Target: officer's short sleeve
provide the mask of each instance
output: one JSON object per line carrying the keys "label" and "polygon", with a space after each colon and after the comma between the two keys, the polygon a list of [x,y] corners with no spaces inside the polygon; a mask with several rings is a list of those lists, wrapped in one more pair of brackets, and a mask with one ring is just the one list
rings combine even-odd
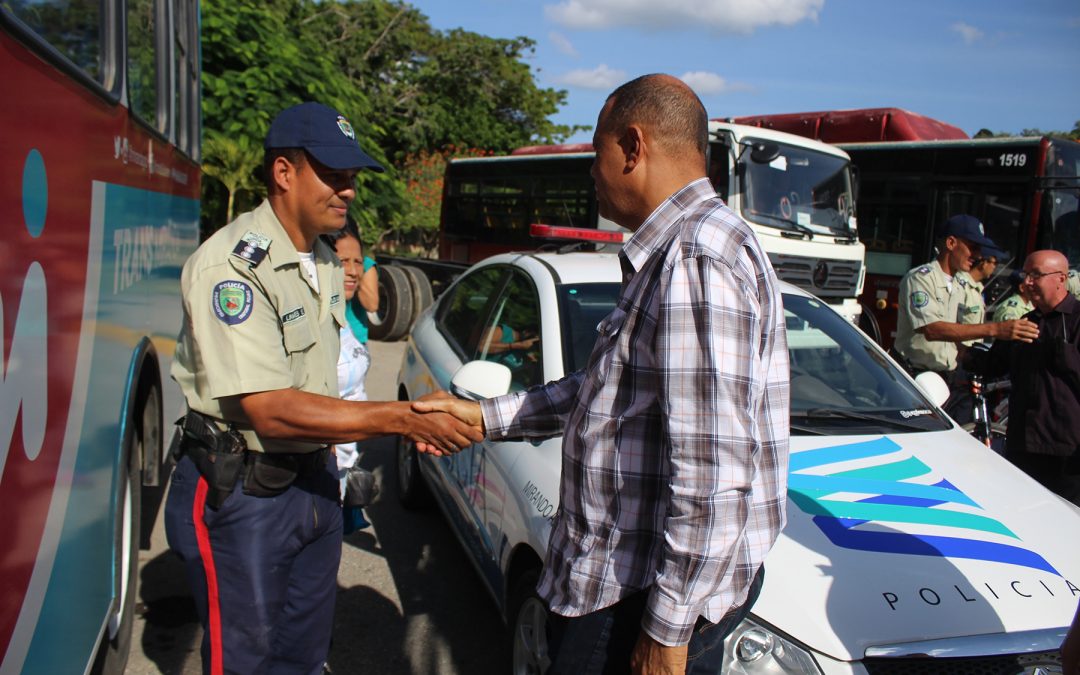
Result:
{"label": "officer's short sleeve", "polygon": [[956,317],[946,318],[945,313],[946,307],[937,300],[937,292],[932,283],[932,274],[917,271],[905,277],[901,284],[900,291],[900,300],[902,311],[906,311],[911,319],[912,330],[917,330],[932,323],[940,321],[956,322]]}
{"label": "officer's short sleeve", "polygon": [[205,370],[210,396],[215,399],[234,395],[289,388],[292,384],[291,368],[285,351],[282,330],[275,309],[257,282],[240,274],[235,268],[226,263],[213,266],[199,272],[185,295],[184,302],[191,321],[193,336]]}

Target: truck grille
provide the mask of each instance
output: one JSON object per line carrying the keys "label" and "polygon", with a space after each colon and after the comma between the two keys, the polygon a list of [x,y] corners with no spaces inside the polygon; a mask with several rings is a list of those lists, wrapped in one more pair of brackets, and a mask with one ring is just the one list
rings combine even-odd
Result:
{"label": "truck grille", "polygon": [[823,298],[846,297],[855,298],[862,262],[856,261],[810,258],[801,256],[780,254],[770,254],[770,259],[779,278]]}
{"label": "truck grille", "polygon": [[959,658],[867,658],[862,661],[869,675],[1029,675],[1062,673],[1060,655],[1056,650],[1038,653],[1011,655]]}

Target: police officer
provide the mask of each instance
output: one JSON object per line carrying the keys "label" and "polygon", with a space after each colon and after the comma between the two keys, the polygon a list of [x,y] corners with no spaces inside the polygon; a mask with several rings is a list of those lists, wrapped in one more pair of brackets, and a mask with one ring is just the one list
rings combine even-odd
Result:
{"label": "police officer", "polygon": [[[1005,257],[1005,252],[984,245],[981,251],[981,257],[973,260],[970,271],[958,270],[955,275],[956,281],[960,284],[963,294],[960,304],[958,316],[959,323],[966,324],[977,324],[985,322],[986,307],[983,295],[986,281],[992,277],[999,261]],[[970,346],[978,341],[973,339],[964,341],[964,346]]]}
{"label": "police officer", "polygon": [[172,371],[190,407],[182,423],[183,439],[166,509],[168,542],[183,560],[204,629],[202,652],[205,673],[321,673],[330,641],[342,529],[335,461],[328,461],[330,444],[401,433],[443,454],[482,439],[480,432],[451,417],[415,414],[406,403],[351,402],[338,399],[336,368],[340,327],[345,325],[342,268],[332,249],[317,237],[343,228],[359,170],[383,168],[360,149],[349,121],[329,107],[309,102],[284,110],[274,119],[264,144],[268,199],[211,236],[186,262],[182,275],[184,318]]}
{"label": "police officer", "polygon": [[1019,271],[1014,271],[1011,276],[1010,281],[1015,290],[996,306],[993,316],[993,321],[1003,321],[1021,318],[1035,309],[1028,296],[1028,286],[1022,283]]}
{"label": "police officer", "polygon": [[[982,223],[972,215],[954,215],[947,220],[939,230],[936,242],[938,257],[929,263],[910,270],[901,281],[899,292],[900,302],[897,333],[894,347],[913,374],[928,371],[939,372],[956,395],[964,385],[957,376],[958,344],[964,341],[991,338],[1030,342],[1039,334],[1035,325],[1023,319],[994,323],[962,324],[959,317],[964,290],[954,277],[960,271],[970,272],[972,264],[980,255],[981,248],[1000,250],[985,234]],[[955,417],[963,411],[953,410],[948,403],[945,410],[953,412]]]}

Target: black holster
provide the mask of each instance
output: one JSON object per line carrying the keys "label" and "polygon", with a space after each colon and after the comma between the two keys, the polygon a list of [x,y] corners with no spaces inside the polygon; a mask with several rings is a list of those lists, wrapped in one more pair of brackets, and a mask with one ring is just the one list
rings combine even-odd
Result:
{"label": "black holster", "polygon": [[243,469],[246,452],[246,444],[242,436],[233,427],[223,432],[213,419],[195,411],[190,411],[177,422],[182,432],[182,440],[179,447],[179,452],[191,458],[201,475],[208,483],[207,503],[211,508],[217,509],[221,507],[232,492]]}

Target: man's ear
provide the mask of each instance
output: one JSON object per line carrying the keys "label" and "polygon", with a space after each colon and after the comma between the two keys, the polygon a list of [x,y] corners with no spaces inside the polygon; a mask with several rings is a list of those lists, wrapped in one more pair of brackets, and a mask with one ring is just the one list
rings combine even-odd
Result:
{"label": "man's ear", "polygon": [[643,159],[646,148],[645,136],[641,127],[637,125],[629,125],[620,141],[620,147],[623,149],[625,161],[625,170],[629,171],[635,168]]}
{"label": "man's ear", "polygon": [[296,174],[296,167],[283,156],[278,156],[274,160],[271,166],[271,179],[278,192],[287,192],[292,185]]}

